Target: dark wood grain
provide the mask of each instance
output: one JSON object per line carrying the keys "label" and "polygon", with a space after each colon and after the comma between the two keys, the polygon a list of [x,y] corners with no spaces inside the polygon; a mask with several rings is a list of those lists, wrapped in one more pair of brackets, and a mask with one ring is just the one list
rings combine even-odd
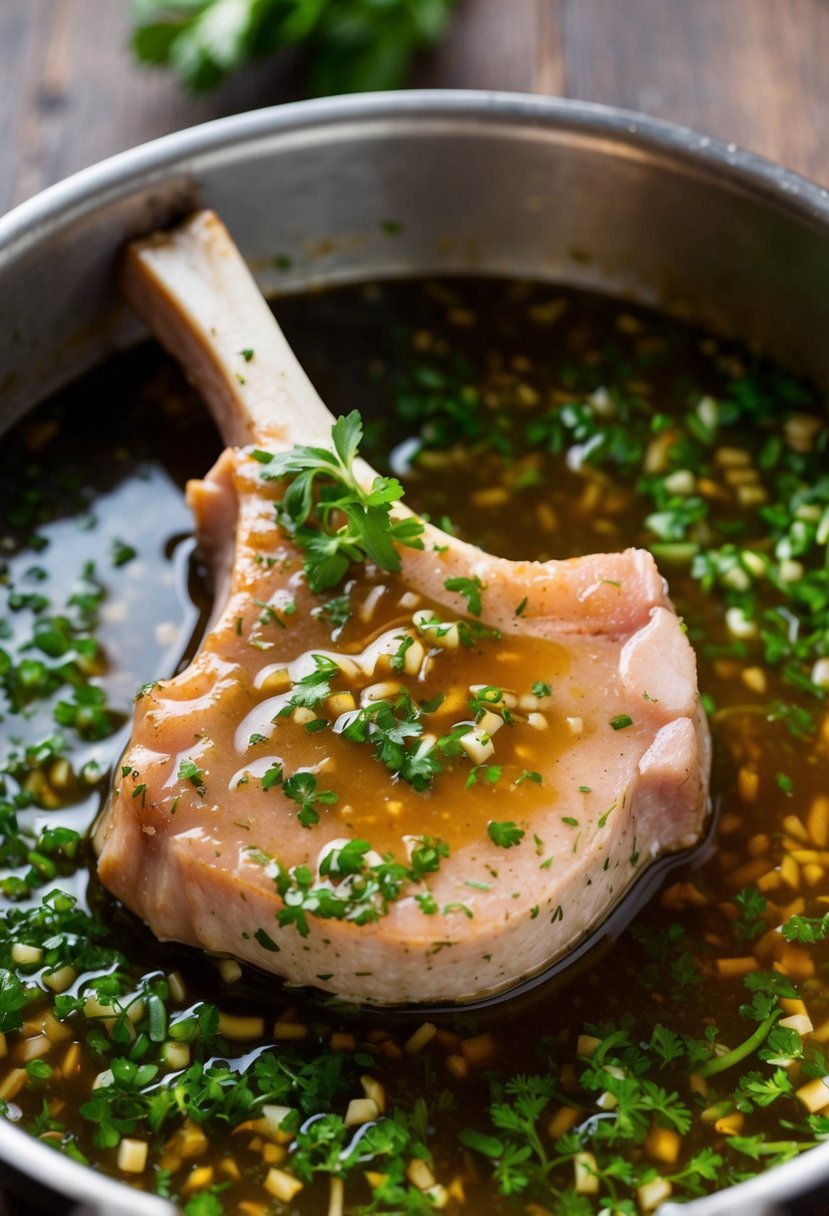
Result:
{"label": "dark wood grain", "polygon": [[[829,181],[829,0],[461,0],[455,22],[444,44],[419,59],[411,83],[423,87],[475,87],[554,93],[625,106],[684,123],[764,153],[822,181]],[[188,97],[169,75],[136,67],[128,51],[129,5],[126,0],[0,0],[0,211],[62,177],[105,156],[176,129],[229,113],[301,97],[304,89],[300,58],[291,56],[257,64],[208,96]]]}
{"label": "dark wood grain", "polygon": [[[253,66],[208,95],[192,96],[182,91],[169,74],[135,66],[128,51],[129,5],[121,0],[0,0],[0,213],[45,186],[104,157],[159,135],[216,117],[304,96],[302,69],[297,57],[285,56]],[[424,53],[416,64],[411,84],[423,87],[478,87],[529,91],[539,82],[546,92],[562,91],[564,76],[560,42],[559,0],[462,0],[449,36],[434,52]]]}
{"label": "dark wood grain", "polygon": [[303,86],[294,57],[260,63],[236,77],[214,93],[195,97],[184,93],[169,75],[135,66],[128,51],[129,5],[120,0],[0,0],[0,211],[49,184],[104,157],[182,127],[224,115],[301,96]]}
{"label": "dark wood grain", "polygon": [[[417,62],[412,83],[422,87],[470,87],[556,93],[623,106],[679,122],[758,151],[829,184],[829,0],[462,0],[448,39]],[[57,180],[104,157],[179,128],[243,110],[303,96],[301,61],[294,55],[254,66],[210,95],[187,96],[169,75],[137,68],[128,53],[129,0],[0,0],[0,212]],[[0,1193],[0,1212],[10,1212],[6,1199]]]}
{"label": "dark wood grain", "polygon": [[679,122],[762,153],[818,180],[829,181],[829,5],[823,0],[623,0],[564,0],[564,38],[567,92],[571,96],[620,105]]}
{"label": "dark wood grain", "polygon": [[564,89],[564,70],[560,0],[463,0],[448,38],[434,50],[422,56],[414,72],[412,84],[421,87],[484,88],[498,90],[562,93]]}

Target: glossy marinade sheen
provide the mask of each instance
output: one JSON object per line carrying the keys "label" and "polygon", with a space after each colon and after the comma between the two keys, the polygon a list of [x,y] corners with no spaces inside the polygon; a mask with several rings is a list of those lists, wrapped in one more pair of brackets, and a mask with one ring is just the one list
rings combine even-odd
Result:
{"label": "glossy marinade sheen", "polygon": [[[650,1171],[679,1198],[726,1185],[816,1141],[799,1091],[810,1083],[802,1062],[784,1065],[779,1098],[738,1108],[733,1096],[755,1076],[771,1083],[779,1067],[754,1051],[706,1081],[682,1054],[668,1063],[648,1045],[655,1028],[730,1050],[754,1033],[745,979],[756,968],[794,986],[782,1018],[805,1009],[815,1032],[805,1040],[812,1055],[829,1039],[826,944],[788,946],[774,926],[796,913],[818,916],[825,901],[829,830],[824,784],[829,740],[820,699],[782,680],[758,637],[736,638],[726,622],[726,597],[741,593],[703,585],[677,551],[668,568],[672,592],[700,659],[700,684],[710,699],[715,750],[713,790],[721,811],[717,851],[700,871],[671,882],[610,951],[561,989],[487,1019],[449,1019],[426,1044],[419,1024],[308,1004],[246,967],[241,977],[194,951],[157,943],[97,885],[86,865],[58,859],[56,875],[33,887],[30,904],[55,885],[87,897],[104,946],[122,948],[123,993],[166,978],[167,1040],[199,1003],[221,1010],[220,1036],[185,1040],[192,1059],[224,1059],[246,1068],[260,1048],[292,1069],[340,1062],[343,1084],[304,1109],[345,1111],[366,1071],[379,1080],[403,1130],[400,1165],[394,1154],[345,1168],[347,1204],[396,1210],[405,1200],[385,1199],[381,1175],[415,1192],[404,1173],[420,1143],[451,1212],[507,1213],[536,1201],[549,1211],[572,1201],[573,1151],[560,1136],[573,1127],[610,1179],[579,1200],[591,1211],[624,1197],[645,1212],[656,1191],[637,1196]],[[508,417],[535,424],[549,402],[581,401],[604,385],[679,421],[706,395],[724,401],[751,390],[757,421],[738,432],[723,427],[716,451],[745,450],[735,465],[714,463],[711,538],[746,518],[745,543],[763,556],[769,526],[741,506],[729,469],[755,467],[768,441],[821,437],[820,397],[740,350],[655,316],[592,297],[520,283],[391,284],[281,302],[280,321],[334,413],[359,405],[369,422],[374,463],[390,450],[414,509],[452,516],[462,537],[513,558],[556,557],[660,540],[643,522],[653,507],[629,475],[602,468],[573,469],[555,451],[549,427],[510,455]],[[59,609],[89,558],[103,593],[96,632],[105,648],[90,670],[107,691],[107,733],[128,717],[132,693],[146,674],[170,675],[194,625],[182,537],[189,523],[179,488],[218,454],[218,439],[173,370],[147,349],[115,363],[34,415],[7,444],[4,484],[5,583],[19,595],[48,592]],[[200,1122],[167,1117],[155,1131],[138,1116],[120,1133],[149,1145],[145,1166],[135,1174],[120,1167],[118,1145],[97,1143],[101,1108],[88,1108],[97,1077],[104,1107],[127,1115],[125,1092],[100,1077],[116,1057],[156,1061],[165,1043],[147,1040],[147,1012],[132,1005],[138,1035],[119,1046],[111,1036],[123,1022],[88,1008],[55,1027],[44,1020],[55,999],[46,992],[24,1011],[25,1029],[7,1033],[0,1082],[11,1115],[33,1132],[134,1184],[207,1204],[258,1214],[282,1210],[267,1184],[272,1169],[302,1173],[310,1127],[284,1146],[249,1126],[230,1136],[228,1120],[202,1096]],[[71,773],[46,748],[4,773],[5,790],[30,789],[33,803],[18,816],[38,832],[51,825],[89,826],[126,736],[84,737],[66,725]],[[614,1123],[602,1095],[621,1081],[591,1066],[581,1034],[601,1040],[625,1028],[631,1047],[608,1048],[608,1061],[673,1093],[689,1116],[681,1135],[652,1135],[650,1114],[609,1143],[598,1135]],[[540,1102],[534,1141],[549,1161],[504,1173],[495,1159],[463,1146],[472,1132],[524,1149],[531,1141],[494,1123],[489,1104],[516,1102],[497,1088],[518,1073],[552,1089]],[[35,742],[51,730],[51,706],[63,690],[30,716],[6,714],[3,738]],[[324,1170],[306,1178],[290,1206],[325,1213],[334,1190]],[[472,389],[486,405],[484,438],[446,420]],[[5,614],[14,637],[0,643],[10,653],[32,628],[32,610],[22,605]],[[405,437],[425,424],[434,438],[416,462],[406,461]],[[102,439],[115,397],[124,402],[122,434]],[[181,1063],[160,1065],[161,1090],[184,1084]],[[206,611],[210,595],[196,566],[189,587]],[[87,967],[64,992],[71,998],[96,970],[85,953]],[[113,563],[119,539],[139,551],[121,567]],[[715,1155],[707,1176],[692,1167],[702,1150]],[[6,827],[6,871],[25,876],[27,862],[11,863]],[[11,964],[37,984],[41,967]],[[781,413],[802,417],[795,427],[773,421]],[[6,933],[3,958],[20,932]],[[7,919],[28,904],[5,904]],[[745,902],[754,885],[763,904]],[[767,585],[760,606],[774,603]]]}
{"label": "glossy marinade sheen", "polygon": [[[512,571],[481,555],[481,618],[461,618],[413,591],[405,579],[356,569],[348,590],[353,616],[335,638],[302,574],[300,557],[273,516],[276,487],[261,480],[261,465],[243,450],[223,457],[209,481],[190,492],[200,514],[239,509],[231,595],[191,666],[171,683],[155,683],[139,697],[132,739],[121,761],[122,777],[96,835],[100,878],[160,936],[229,952],[288,978],[352,999],[388,1005],[480,997],[537,971],[602,921],[636,876],[663,852],[691,847],[705,824],[708,740],[699,723],[694,661],[647,555],[632,552],[553,567],[527,581],[525,631],[503,636],[487,625],[494,603],[524,588]],[[421,838],[443,841],[449,850],[427,882],[413,883],[368,925],[307,916],[305,933],[284,925],[272,867],[308,866],[315,873],[329,850],[354,838],[370,842],[375,854],[404,861]],[[471,701],[480,687],[503,693],[470,740],[464,732],[437,775],[422,790],[390,773],[371,745],[351,741],[345,733],[361,705],[380,700],[393,706],[403,690],[414,706],[439,702],[424,716],[423,735],[443,738],[477,728]],[[310,773],[323,796],[306,819],[267,773]],[[297,714],[290,699],[321,658],[338,665],[329,682],[331,696]],[[507,847],[490,837],[489,824],[507,821],[520,833]],[[566,604],[579,595],[592,616],[568,620]],[[403,638],[412,639],[399,674],[391,664]],[[197,766],[199,781],[182,777],[182,764]],[[450,568],[439,551],[420,559]],[[449,622],[445,636],[431,622]]]}
{"label": "glossy marinade sheen", "polygon": [[[637,874],[661,854],[692,845],[702,833],[707,805],[708,731],[698,700],[693,656],[650,554],[633,550],[548,563],[509,562],[419,520],[391,521],[378,504],[359,515],[362,478],[374,498],[403,492],[355,462],[362,429],[357,412],[335,422],[306,379],[225,227],[213,212],[197,212],[176,229],[135,242],[126,253],[121,281],[126,297],[201,390],[230,449],[191,494],[202,550],[212,555],[217,617],[189,669],[141,698],[119,785],[96,836],[103,882],[160,935],[231,952],[296,981],[369,1003],[402,1005],[478,998],[540,971],[603,920]],[[352,619],[369,624],[383,592],[368,561],[400,573],[388,597],[416,609],[380,635],[358,631],[355,654],[328,648],[326,617],[345,594]],[[365,565],[357,539],[334,571],[330,548],[359,535],[364,517],[367,531],[390,537],[411,524],[419,534],[384,552],[371,543]],[[294,531],[299,494],[316,517],[330,515],[333,475],[359,503],[340,507],[341,519]],[[361,899],[359,889],[389,864],[413,867],[402,889]],[[522,735],[526,768],[491,765],[500,728]],[[499,786],[505,822],[469,814],[465,803],[481,802],[479,784]],[[363,815],[385,797],[405,813],[375,840]],[[544,642],[551,642],[573,666],[566,679],[556,678]],[[552,714],[572,743],[545,747]],[[435,811],[461,830],[438,836],[428,823]],[[308,461],[319,461],[324,446],[319,483],[308,483]],[[524,667],[524,688],[508,675],[514,662]],[[298,464],[287,487],[279,461]],[[366,683],[399,670],[408,680]],[[526,797],[526,784],[544,791],[534,806]],[[474,660],[447,667],[453,650]],[[537,684],[525,677],[532,663],[543,672]],[[423,849],[435,851],[426,880]],[[260,755],[268,746],[288,748],[284,755]],[[351,590],[328,599],[353,574]],[[481,687],[495,698],[481,705]],[[502,672],[486,676],[496,658]],[[456,619],[460,600],[469,619]]]}

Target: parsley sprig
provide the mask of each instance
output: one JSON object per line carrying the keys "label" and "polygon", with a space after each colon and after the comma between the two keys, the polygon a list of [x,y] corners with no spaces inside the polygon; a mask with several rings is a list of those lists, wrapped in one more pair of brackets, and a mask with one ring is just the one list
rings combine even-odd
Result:
{"label": "parsley sprig", "polygon": [[371,745],[375,755],[393,775],[407,781],[417,792],[424,792],[431,787],[436,777],[447,769],[453,760],[463,759],[466,755],[461,740],[471,730],[468,722],[460,722],[435,738],[423,738],[426,716],[440,710],[445,695],[440,694],[428,701],[416,702],[404,688],[400,688],[396,698],[370,702],[356,711],[342,731],[342,737],[354,743]]}
{"label": "parsley sprig", "polygon": [[305,570],[310,588],[318,593],[340,584],[352,564],[370,560],[383,569],[396,572],[402,567],[397,545],[422,550],[423,524],[414,517],[393,518],[390,508],[404,496],[402,487],[396,478],[376,476],[368,490],[364,489],[354,470],[363,429],[359,413],[355,411],[337,419],[332,428],[333,450],[300,445],[284,453],[252,452],[253,457],[263,465],[262,477],[268,481],[287,480],[288,484],[276,510],[279,521],[305,555]]}
{"label": "parsley sprig", "polygon": [[816,918],[793,915],[781,926],[781,932],[787,941],[805,944],[811,944],[825,941],[829,935],[829,912]]}
{"label": "parsley sprig", "polygon": [[310,828],[320,822],[320,807],[324,805],[333,805],[340,799],[336,791],[319,788],[316,776],[312,772],[301,770],[284,778],[281,764],[273,764],[263,775],[261,779],[262,788],[266,791],[274,788],[281,787],[283,795],[298,806],[297,818],[302,828]]}
{"label": "parsley sprig", "polygon": [[277,717],[289,717],[295,708],[317,709],[332,695],[331,681],[340,671],[339,665],[327,656],[315,653],[311,656],[315,668],[294,683],[290,699],[278,713]]}

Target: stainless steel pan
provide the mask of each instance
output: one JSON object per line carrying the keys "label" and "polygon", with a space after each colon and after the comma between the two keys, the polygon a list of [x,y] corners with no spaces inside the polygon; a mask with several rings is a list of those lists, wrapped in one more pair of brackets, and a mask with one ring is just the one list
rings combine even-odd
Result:
{"label": "stainless steel pan", "polygon": [[[255,112],[182,132],[115,157],[46,191],[0,220],[0,433],[43,396],[140,336],[140,331],[114,294],[113,267],[122,242],[197,206],[212,206],[222,214],[269,294],[367,278],[462,271],[544,278],[590,287],[654,304],[755,344],[785,365],[829,386],[829,193],[770,162],[683,129],[606,107],[526,96],[467,92],[411,92],[310,102]],[[166,1201],[138,1193],[79,1166],[0,1120],[0,1174],[50,1211],[161,1216],[174,1211]],[[829,1194],[829,1143],[738,1188],[681,1206],[686,1216],[815,1211]]]}

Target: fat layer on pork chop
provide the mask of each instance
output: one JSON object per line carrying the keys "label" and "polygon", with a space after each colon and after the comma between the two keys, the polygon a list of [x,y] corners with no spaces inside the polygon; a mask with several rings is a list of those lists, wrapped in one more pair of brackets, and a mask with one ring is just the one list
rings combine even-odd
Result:
{"label": "fat layer on pork chop", "polygon": [[[548,563],[506,562],[427,527],[419,549],[402,549],[398,571],[355,559],[336,586],[313,591],[304,550],[283,506],[288,477],[274,474],[282,451],[304,437],[300,396],[313,392],[293,365],[286,380],[295,388],[266,404],[267,380],[252,378],[256,401],[246,404],[244,386],[229,380],[240,327],[255,330],[264,365],[269,330],[255,286],[215,217],[203,217],[134,253],[130,272],[143,313],[173,351],[180,350],[229,437],[258,437],[256,445],[227,450],[205,480],[188,488],[201,543],[213,566],[217,616],[187,670],[142,692],[119,780],[96,832],[101,881],[159,935],[248,960],[287,979],[374,1004],[461,1001],[505,989],[562,956],[602,921],[654,856],[688,847],[700,837],[706,816],[709,742],[697,692],[695,660],[650,554],[637,550]],[[205,302],[199,257],[232,325],[213,325],[217,301]],[[185,288],[174,273],[186,256]],[[319,415],[311,439],[320,443]]]}

